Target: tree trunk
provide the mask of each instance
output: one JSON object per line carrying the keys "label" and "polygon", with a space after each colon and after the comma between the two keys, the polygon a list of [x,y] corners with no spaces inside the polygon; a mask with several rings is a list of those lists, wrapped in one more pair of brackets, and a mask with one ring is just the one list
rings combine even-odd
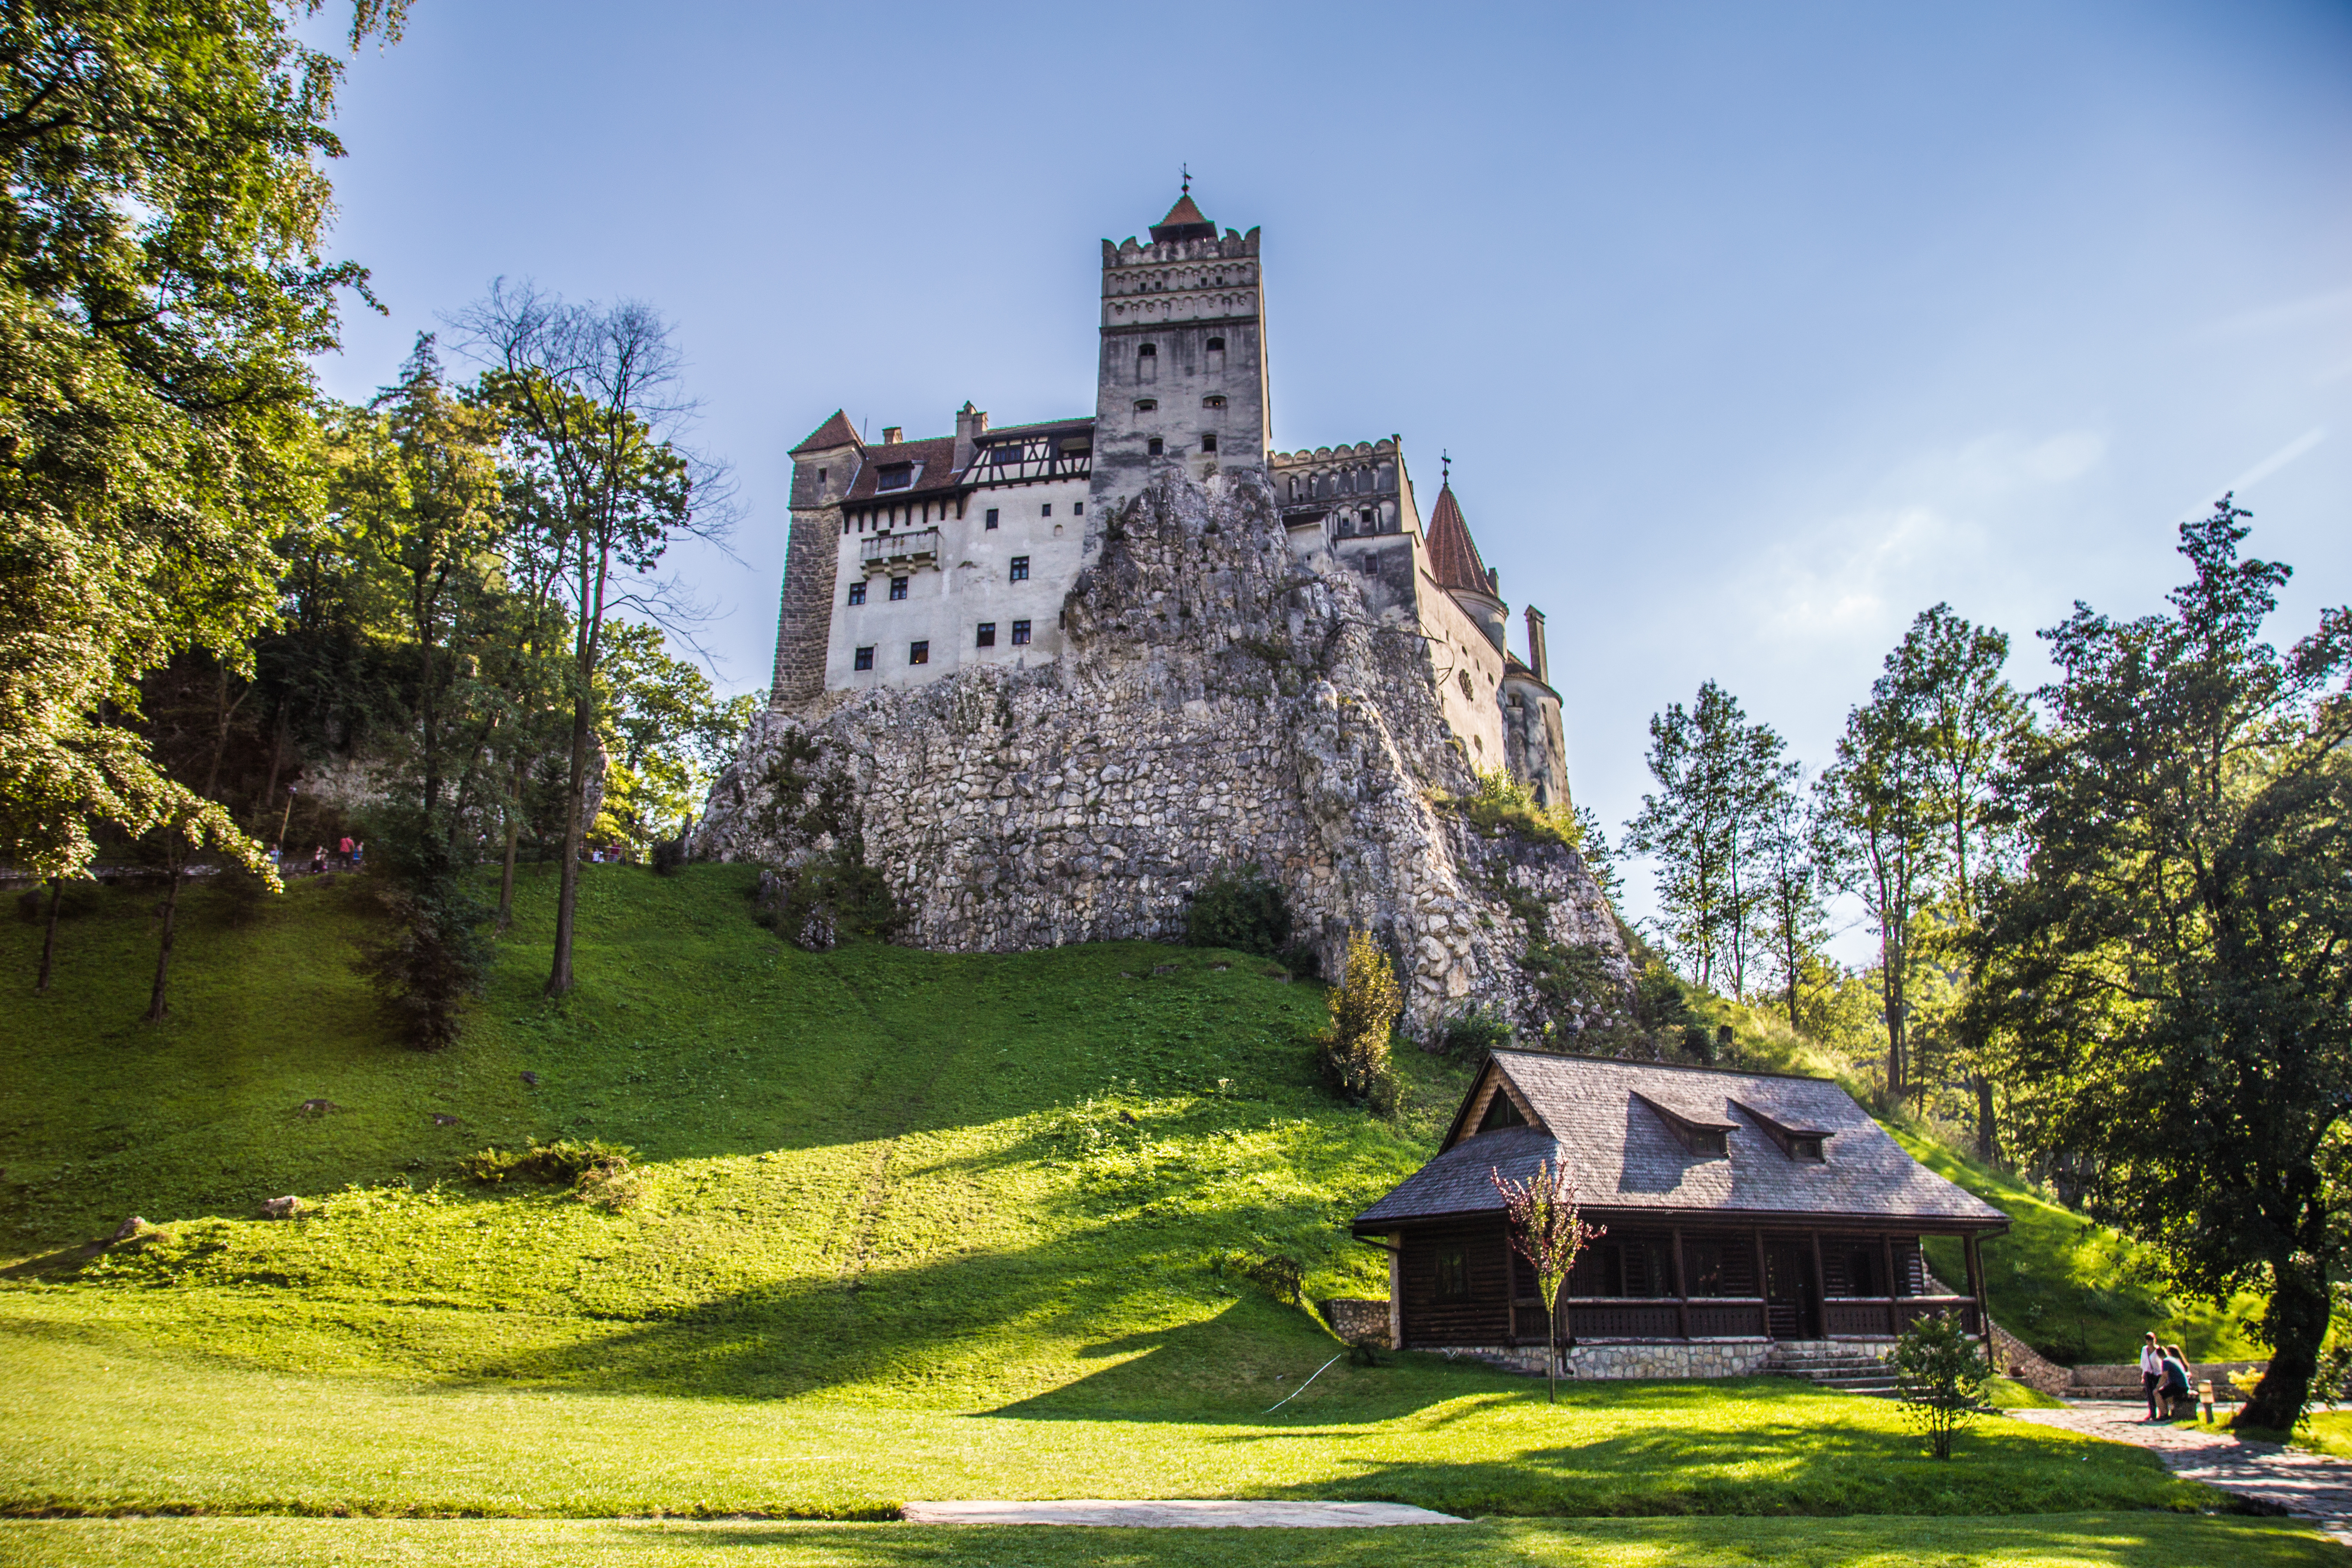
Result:
{"label": "tree trunk", "polygon": [[581,854],[586,825],[583,821],[585,770],[591,731],[591,696],[586,680],[577,700],[566,789],[566,819],[562,862],[559,873],[559,895],[552,965],[544,994],[552,996],[568,992],[573,985],[572,948]]}
{"label": "tree trunk", "polygon": [[1548,1404],[1557,1404],[1556,1379],[1559,1358],[1559,1336],[1556,1299],[1548,1310],[1548,1353],[1547,1362]]}
{"label": "tree trunk", "polygon": [[[436,809],[440,791],[439,761],[435,696],[434,645],[428,630],[421,638],[420,732],[424,754],[423,805],[428,825]],[[420,629],[429,628],[429,623],[420,612]]]}
{"label": "tree trunk", "polygon": [[518,762],[514,771],[508,805],[504,813],[504,849],[496,929],[502,931],[511,927],[520,816],[524,775],[523,765]]}
{"label": "tree trunk", "polygon": [[37,994],[45,994],[50,984],[56,938],[62,898],[62,878],[52,878],[49,882],[50,897],[44,940],[37,983]]}
{"label": "tree trunk", "polygon": [[162,912],[163,921],[157,963],[146,1021],[162,1022],[168,1015],[167,992],[169,970],[173,950],[176,908],[185,855],[183,849],[175,847],[167,856],[169,884]]}
{"label": "tree trunk", "polygon": [[2272,1259],[2273,1294],[2263,1322],[2264,1334],[2271,1340],[2273,1352],[2253,1394],[2231,1424],[2233,1430],[2290,1431],[2302,1415],[2317,1367],[2319,1349],[2328,1328],[2330,1302],[2326,1283],[2310,1266],[2291,1255]]}
{"label": "tree trunk", "polygon": [[1999,1137],[1992,1083],[1988,1074],[1979,1073],[1974,1079],[1977,1093],[1976,1152],[1981,1162],[1991,1163],[1999,1159]]}

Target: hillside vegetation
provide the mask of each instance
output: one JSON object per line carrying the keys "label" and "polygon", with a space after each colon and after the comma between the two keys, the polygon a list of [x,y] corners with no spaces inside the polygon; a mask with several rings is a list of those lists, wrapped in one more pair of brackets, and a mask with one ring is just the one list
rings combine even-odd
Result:
{"label": "hillside vegetation", "polygon": [[[1268,1412],[1345,1347],[1261,1282],[1272,1257],[1302,1265],[1307,1295],[1380,1293],[1385,1258],[1347,1238],[1344,1221],[1427,1156],[1468,1069],[1408,1050],[1403,1113],[1383,1123],[1328,1095],[1312,1066],[1321,993],[1240,955],[1131,943],[968,957],[866,945],[816,956],[782,946],[749,919],[747,872],[703,866],[675,879],[610,866],[586,870],[580,992],[541,999],[547,879],[531,881],[491,992],[461,1047],[427,1055],[392,1043],[348,959],[367,916],[348,881],[307,883],[243,919],[230,900],[197,897],[181,938],[179,1003],[163,1026],[139,1024],[149,933],[144,900],[128,891],[67,926],[56,991],[16,1008],[0,1053],[0,1152],[13,1264],[0,1290],[0,1512],[882,1515],[909,1496],[1387,1496],[1469,1513],[1987,1512],[2195,1506],[2207,1496],[2137,1452],[1995,1422],[1968,1439],[1966,1465],[1934,1467],[1892,1406],[1762,1380],[1699,1385],[1584,1384],[1551,1409],[1530,1381],[1416,1355],[1330,1366],[1295,1401]],[[633,1146],[637,1161],[604,1207],[557,1185],[465,1180],[467,1155],[558,1137]],[[34,929],[9,925],[0,971],[26,973]],[[309,1210],[291,1222],[256,1218],[261,1200],[293,1194]],[[150,1229],[109,1249],[89,1246],[135,1213]]]}

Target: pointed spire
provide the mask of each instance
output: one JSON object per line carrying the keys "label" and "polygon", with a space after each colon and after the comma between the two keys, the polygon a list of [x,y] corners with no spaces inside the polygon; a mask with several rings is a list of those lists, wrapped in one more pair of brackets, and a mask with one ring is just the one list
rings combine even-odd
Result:
{"label": "pointed spire", "polygon": [[1440,585],[1451,591],[1465,591],[1493,597],[1494,584],[1471,535],[1459,505],[1450,487],[1450,473],[1442,488],[1425,533],[1433,574]]}
{"label": "pointed spire", "polygon": [[1180,197],[1160,222],[1152,226],[1150,231],[1154,243],[1216,237],[1216,226],[1206,218],[1190,195],[1189,167],[1184,172]]}

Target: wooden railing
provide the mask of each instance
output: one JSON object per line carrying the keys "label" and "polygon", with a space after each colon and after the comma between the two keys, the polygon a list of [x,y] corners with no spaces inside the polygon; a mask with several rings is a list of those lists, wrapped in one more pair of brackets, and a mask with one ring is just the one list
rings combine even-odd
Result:
{"label": "wooden railing", "polygon": [[1971,1334],[1982,1332],[1975,1300],[1960,1296],[1921,1296],[1895,1298],[1832,1298],[1822,1302],[1823,1331],[1826,1337],[1892,1338],[1911,1321],[1938,1312],[1958,1312],[1965,1330]]}

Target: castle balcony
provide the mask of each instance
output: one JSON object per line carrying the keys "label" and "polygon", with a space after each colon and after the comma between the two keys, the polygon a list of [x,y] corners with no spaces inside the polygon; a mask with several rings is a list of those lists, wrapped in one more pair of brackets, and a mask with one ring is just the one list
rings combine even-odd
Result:
{"label": "castle balcony", "polygon": [[878,533],[866,537],[862,549],[862,563],[866,572],[872,573],[909,566],[936,565],[940,549],[940,529],[930,528],[893,533]]}

